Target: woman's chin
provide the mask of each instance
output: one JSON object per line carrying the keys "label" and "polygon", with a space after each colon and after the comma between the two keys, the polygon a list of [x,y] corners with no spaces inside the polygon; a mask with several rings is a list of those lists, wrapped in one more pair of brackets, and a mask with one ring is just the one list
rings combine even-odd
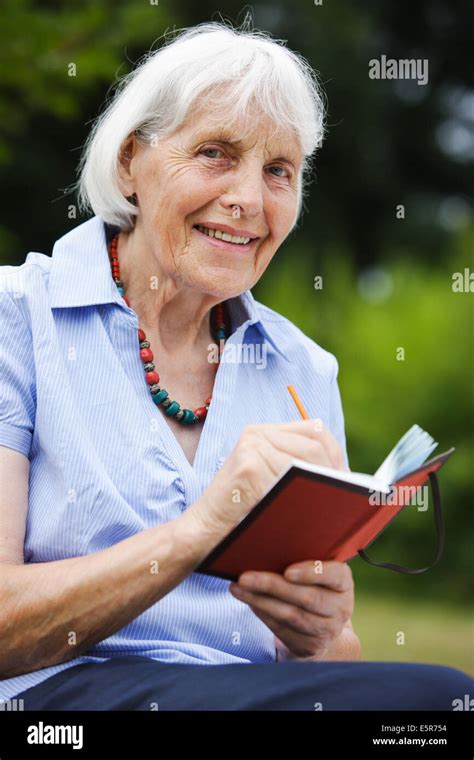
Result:
{"label": "woman's chin", "polygon": [[251,287],[250,281],[246,278],[237,278],[231,273],[227,276],[221,273],[216,278],[215,273],[209,272],[209,277],[204,279],[194,280],[193,286],[196,290],[219,299],[223,301],[241,294],[244,291]]}

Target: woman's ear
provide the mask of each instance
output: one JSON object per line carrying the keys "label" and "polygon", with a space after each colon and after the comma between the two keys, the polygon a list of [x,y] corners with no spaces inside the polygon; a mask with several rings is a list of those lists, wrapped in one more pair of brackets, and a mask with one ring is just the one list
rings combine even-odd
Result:
{"label": "woman's ear", "polygon": [[138,143],[135,134],[133,133],[127,137],[122,144],[120,151],[118,164],[119,182],[120,189],[126,197],[133,195],[135,191],[132,167],[132,160],[136,154],[138,147]]}

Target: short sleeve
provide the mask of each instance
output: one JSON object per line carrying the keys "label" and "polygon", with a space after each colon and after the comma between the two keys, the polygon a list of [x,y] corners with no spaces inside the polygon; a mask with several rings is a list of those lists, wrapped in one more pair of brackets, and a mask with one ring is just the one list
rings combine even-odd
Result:
{"label": "short sleeve", "polygon": [[349,467],[349,463],[347,451],[345,432],[345,424],[340,391],[338,383],[338,375],[339,367],[337,359],[333,356],[335,367],[330,386],[330,427],[332,433],[338,441],[344,453],[346,466]]}
{"label": "short sleeve", "polygon": [[6,291],[0,291],[0,444],[20,452],[30,458],[30,453],[35,421],[35,366],[31,332],[12,295]]}

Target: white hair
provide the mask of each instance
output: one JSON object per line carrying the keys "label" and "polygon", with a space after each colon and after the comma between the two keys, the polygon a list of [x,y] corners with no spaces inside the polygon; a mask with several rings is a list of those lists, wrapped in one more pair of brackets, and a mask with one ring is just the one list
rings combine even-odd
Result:
{"label": "white hair", "polygon": [[[304,58],[286,47],[284,41],[272,39],[266,32],[244,28],[234,28],[222,22],[209,22],[182,31],[173,39],[166,40],[162,47],[145,55],[136,69],[120,80],[113,98],[95,122],[86,142],[79,166],[78,193],[80,210],[91,210],[107,222],[124,230],[132,229],[138,210],[135,205],[124,197],[119,185],[119,162],[124,141],[133,133],[141,140],[158,146],[160,138],[168,137],[185,122],[188,112],[194,105],[208,108],[207,114],[221,124],[240,117],[248,118],[250,103],[255,103],[281,129],[290,129],[296,134],[303,157],[298,184],[298,206],[295,225],[302,209],[306,176],[311,164],[310,159],[323,140],[324,128],[324,112],[323,97],[316,74]],[[224,91],[220,95],[220,85],[230,85]]]}

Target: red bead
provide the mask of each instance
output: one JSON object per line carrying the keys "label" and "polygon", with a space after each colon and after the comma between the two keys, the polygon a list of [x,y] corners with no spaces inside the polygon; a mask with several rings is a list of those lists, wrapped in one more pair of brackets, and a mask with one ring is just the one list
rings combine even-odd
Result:
{"label": "red bead", "polygon": [[200,407],[194,410],[194,414],[201,420],[205,419],[205,418],[207,414],[207,409],[204,407]]}
{"label": "red bead", "polygon": [[130,304],[128,298],[124,294],[123,299],[128,306],[130,307]]}
{"label": "red bead", "polygon": [[207,400],[203,403],[205,403],[205,405],[209,405],[211,403],[212,397],[213,396],[209,396]]}
{"label": "red bead", "polygon": [[152,385],[159,382],[159,375],[156,371],[153,371],[145,373],[145,377],[148,384]]}
{"label": "red bead", "polygon": [[146,340],[146,335],[144,331],[140,328],[138,330],[138,338],[140,342]]}
{"label": "red bead", "polygon": [[139,353],[140,353],[140,356],[144,363],[153,361],[153,353],[150,348],[142,348]]}

